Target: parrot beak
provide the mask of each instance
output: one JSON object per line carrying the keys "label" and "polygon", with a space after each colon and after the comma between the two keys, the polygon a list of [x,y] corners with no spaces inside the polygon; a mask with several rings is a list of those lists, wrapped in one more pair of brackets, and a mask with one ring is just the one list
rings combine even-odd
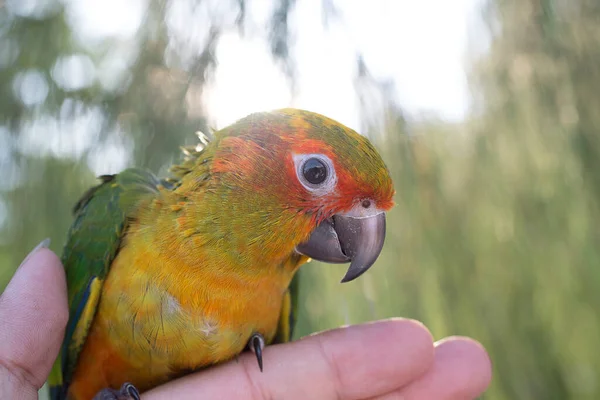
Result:
{"label": "parrot beak", "polygon": [[297,252],[319,261],[331,263],[351,263],[349,268],[341,282],[348,282],[357,278],[369,269],[377,259],[383,247],[386,227],[384,211],[373,215],[363,216],[336,215],[322,222],[313,232],[307,241],[295,247]]}

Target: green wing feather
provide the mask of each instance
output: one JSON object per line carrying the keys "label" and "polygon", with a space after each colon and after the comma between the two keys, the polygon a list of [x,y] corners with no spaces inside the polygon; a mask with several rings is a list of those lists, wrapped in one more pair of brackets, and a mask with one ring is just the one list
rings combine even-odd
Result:
{"label": "green wing feather", "polygon": [[152,173],[137,169],[128,169],[116,175],[101,176],[102,183],[90,189],[75,206],[74,211],[75,219],[68,233],[62,257],[67,279],[70,318],[67,327],[61,353],[56,361],[49,379],[52,399],[57,400],[64,398],[66,389],[71,378],[79,355],[96,311],[103,282],[108,273],[111,264],[118,250],[128,222],[140,201],[150,198],[158,193],[158,186],[167,183],[159,181]]}

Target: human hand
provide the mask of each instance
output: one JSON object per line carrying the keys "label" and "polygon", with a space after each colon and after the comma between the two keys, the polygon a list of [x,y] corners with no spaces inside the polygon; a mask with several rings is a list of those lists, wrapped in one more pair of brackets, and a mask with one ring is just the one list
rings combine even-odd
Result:
{"label": "human hand", "polygon": [[60,348],[68,318],[67,291],[63,267],[54,253],[47,249],[48,241],[44,241],[32,251],[20,266],[4,291],[0,296],[0,399],[22,400],[37,399],[39,390],[46,380]]}
{"label": "human hand", "polygon": [[[474,399],[486,389],[491,379],[491,365],[485,350],[476,342],[467,338],[449,338],[434,344],[428,330],[418,322],[404,319],[394,319],[323,332],[291,343],[266,347],[264,354],[266,371],[260,373],[252,354],[243,354],[237,362],[233,361],[168,383],[143,394],[143,400],[228,398],[255,400],[270,398],[303,399]],[[68,312],[64,272],[59,260],[51,251],[41,248],[33,251],[20,267],[0,298],[0,399],[37,399],[37,392],[46,380],[61,343]]]}
{"label": "human hand", "polygon": [[181,399],[239,399],[243,400],[286,399],[390,400],[394,399],[411,400],[461,400],[474,399],[485,391],[491,380],[491,363],[484,348],[474,340],[463,337],[453,337],[434,343],[428,330],[420,322],[399,318],[336,329],[307,337],[291,343],[266,347],[263,352],[264,372],[259,372],[254,354],[244,353],[237,362],[233,361],[202,372],[197,372],[154,389],[144,394],[143,400]]}

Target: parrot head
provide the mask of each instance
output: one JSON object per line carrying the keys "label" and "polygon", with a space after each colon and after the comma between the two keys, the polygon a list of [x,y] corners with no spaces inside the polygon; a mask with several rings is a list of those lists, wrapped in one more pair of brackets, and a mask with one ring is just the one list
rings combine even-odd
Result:
{"label": "parrot head", "polygon": [[236,232],[237,248],[240,253],[284,259],[294,254],[329,263],[351,263],[342,281],[347,282],[360,276],[371,267],[381,252],[385,237],[385,214],[393,205],[394,188],[389,172],[380,156],[369,140],[347,127],[322,115],[297,109],[284,109],[253,114],[216,133],[210,149],[210,182],[209,192],[218,194],[228,213],[237,215],[225,221],[215,220],[216,229],[222,229],[221,239],[225,242],[229,232]]}

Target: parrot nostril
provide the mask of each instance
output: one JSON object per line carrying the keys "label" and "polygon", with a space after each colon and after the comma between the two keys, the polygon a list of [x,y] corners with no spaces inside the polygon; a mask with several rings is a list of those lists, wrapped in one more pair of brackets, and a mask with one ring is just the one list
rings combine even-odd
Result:
{"label": "parrot nostril", "polygon": [[362,202],[362,206],[365,208],[369,208],[371,205],[371,201],[369,200],[365,200]]}

